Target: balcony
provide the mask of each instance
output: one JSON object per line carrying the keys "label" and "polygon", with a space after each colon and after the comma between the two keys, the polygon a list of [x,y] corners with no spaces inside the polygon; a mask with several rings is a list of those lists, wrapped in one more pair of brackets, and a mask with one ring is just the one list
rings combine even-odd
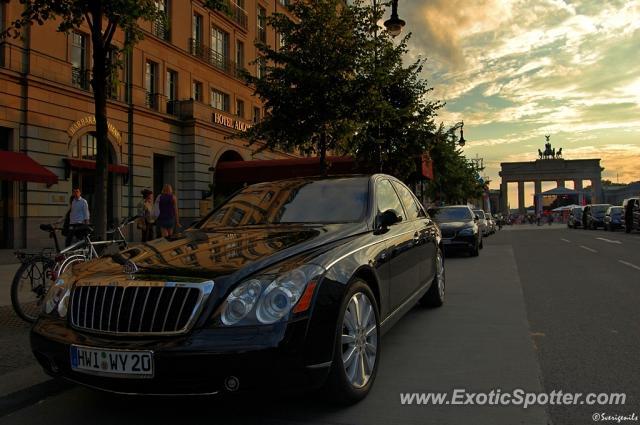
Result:
{"label": "balcony", "polygon": [[163,40],[168,41],[170,40],[170,32],[168,26],[168,17],[162,19],[157,19],[152,22],[152,34],[157,37]]}
{"label": "balcony", "polygon": [[238,25],[245,30],[249,29],[248,28],[248,16],[245,10],[239,6],[232,0],[225,0],[223,1],[225,13],[229,17]]}
{"label": "balcony", "polygon": [[72,67],[72,72],[71,79],[72,85],[83,90],[89,91],[91,87],[90,85],[91,79],[91,71],[87,69]]}
{"label": "balcony", "polygon": [[228,75],[237,78],[241,78],[240,68],[237,67],[236,63],[224,55],[206,46],[197,39],[189,38],[190,54],[204,61]]}
{"label": "balcony", "polygon": [[151,109],[158,111],[160,107],[160,105],[162,101],[162,95],[159,93],[154,93],[147,91],[145,94],[145,106]]}

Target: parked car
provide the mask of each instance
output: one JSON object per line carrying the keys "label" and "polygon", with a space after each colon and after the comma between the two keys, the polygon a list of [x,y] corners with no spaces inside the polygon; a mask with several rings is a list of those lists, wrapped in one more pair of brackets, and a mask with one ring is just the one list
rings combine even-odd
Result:
{"label": "parked car", "polygon": [[491,213],[487,212],[486,214],[488,225],[490,230],[490,234],[495,234],[495,233],[497,229],[496,219],[493,217]]}
{"label": "parked car", "polygon": [[479,250],[483,248],[483,242],[482,233],[479,226],[479,217],[468,206],[460,205],[428,209],[429,214],[438,224],[442,233],[442,244],[445,249],[463,249],[469,252],[473,256],[479,256]]}
{"label": "parked car", "polygon": [[490,225],[488,221],[484,211],[479,209],[477,210],[472,210],[474,214],[478,217],[478,219],[477,223],[479,227],[483,237],[488,237],[490,234]]}
{"label": "parked car", "polygon": [[594,230],[600,227],[604,227],[604,217],[608,208],[612,205],[608,204],[591,204],[584,207],[583,216],[587,218],[584,224],[584,229],[590,229]]}
{"label": "parked car", "polygon": [[583,226],[582,222],[583,212],[583,207],[576,207],[572,209],[571,210],[567,223],[567,226],[570,228],[576,229]]}
{"label": "parked car", "polygon": [[623,219],[623,206],[610,206],[607,210],[605,214],[604,221],[604,230],[613,231],[623,227],[624,220]]}
{"label": "parked car", "polygon": [[408,188],[394,177],[381,175],[294,179],[252,185],[242,189],[194,226],[177,235],[135,246],[114,256],[79,265],[61,276],[46,297],[44,311],[30,332],[32,351],[46,372],[93,388],[122,393],[159,394],[207,394],[257,389],[320,387],[341,403],[353,403],[365,397],[375,382],[383,333],[417,302],[436,307],[444,304],[445,274],[440,231]]}
{"label": "parked car", "polygon": [[[626,232],[630,232],[635,229],[636,230],[640,230],[640,197],[635,197],[623,200],[623,211],[624,227]],[[628,217],[629,221],[629,224],[627,224],[627,206],[631,203],[630,217]]]}

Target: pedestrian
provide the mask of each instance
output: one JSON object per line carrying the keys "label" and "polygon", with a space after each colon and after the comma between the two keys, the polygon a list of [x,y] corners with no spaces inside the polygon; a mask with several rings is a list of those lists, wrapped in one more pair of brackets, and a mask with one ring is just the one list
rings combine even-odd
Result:
{"label": "pedestrian", "polygon": [[160,229],[162,238],[163,237],[171,236],[174,232],[176,226],[180,227],[177,200],[173,193],[171,185],[165,184],[163,187],[162,192],[156,199],[158,214],[156,222]]}
{"label": "pedestrian", "polygon": [[628,199],[626,204],[624,213],[625,221],[625,231],[626,233],[630,233],[632,229],[633,225],[633,213],[635,201],[635,199]]}
{"label": "pedestrian", "polygon": [[153,239],[154,224],[156,219],[153,214],[154,205],[153,196],[153,192],[149,189],[146,188],[141,191],[142,199],[137,206],[138,215],[137,226],[141,232],[141,242],[147,242]]}
{"label": "pedestrian", "polygon": [[70,246],[76,238],[76,233],[79,228],[89,224],[90,216],[88,202],[82,197],[80,188],[74,188],[72,192],[72,198],[70,208],[68,213],[69,215],[69,229],[68,229],[65,241],[65,246]]}

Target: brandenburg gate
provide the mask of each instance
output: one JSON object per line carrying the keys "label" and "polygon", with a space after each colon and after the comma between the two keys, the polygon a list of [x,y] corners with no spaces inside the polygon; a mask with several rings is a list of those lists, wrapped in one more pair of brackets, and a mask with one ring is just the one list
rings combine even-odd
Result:
{"label": "brandenburg gate", "polygon": [[518,196],[519,212],[526,213],[524,187],[526,182],[534,182],[534,195],[542,193],[542,182],[549,181],[556,181],[558,187],[565,187],[565,182],[573,180],[574,184],[574,190],[579,191],[583,189],[582,180],[591,180],[592,203],[600,202],[602,192],[600,159],[566,160],[562,158],[562,147],[556,152],[549,141],[550,136],[546,136],[545,150],[538,150],[538,159],[534,161],[501,163],[501,170],[499,174],[501,178],[501,206],[504,213],[508,213],[508,183],[517,182],[518,186]]}

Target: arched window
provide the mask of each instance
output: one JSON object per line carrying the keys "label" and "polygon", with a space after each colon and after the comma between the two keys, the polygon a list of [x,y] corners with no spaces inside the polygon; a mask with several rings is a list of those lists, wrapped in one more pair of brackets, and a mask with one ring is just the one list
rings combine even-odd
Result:
{"label": "arched window", "polygon": [[74,151],[74,157],[85,160],[96,160],[97,154],[97,140],[95,136],[95,133],[91,132],[84,135],[79,139],[76,149]]}

